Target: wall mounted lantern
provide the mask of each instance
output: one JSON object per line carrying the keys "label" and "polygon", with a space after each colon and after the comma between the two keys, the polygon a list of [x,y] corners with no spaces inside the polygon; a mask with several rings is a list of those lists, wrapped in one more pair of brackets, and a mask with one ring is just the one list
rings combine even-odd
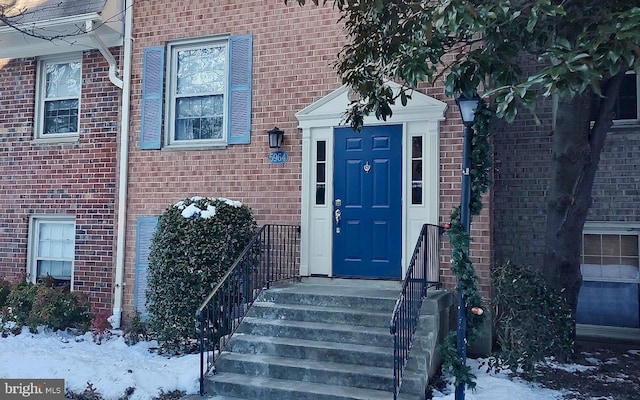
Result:
{"label": "wall mounted lantern", "polygon": [[278,148],[278,149],[283,145],[284,141],[284,132],[277,127],[274,127],[274,128],[268,131],[268,135],[269,145],[270,148]]}

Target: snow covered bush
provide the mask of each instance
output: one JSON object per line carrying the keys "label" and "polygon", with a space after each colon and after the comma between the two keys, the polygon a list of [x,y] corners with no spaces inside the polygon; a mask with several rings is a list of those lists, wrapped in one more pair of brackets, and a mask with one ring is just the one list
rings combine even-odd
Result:
{"label": "snow covered bush", "polygon": [[198,307],[227,271],[256,231],[256,224],[250,209],[239,202],[223,198],[212,198],[194,197],[179,202],[169,207],[160,218],[152,242],[148,268],[147,307],[149,314],[148,326],[150,333],[158,339],[162,353],[178,354],[196,350],[197,340],[195,313]]}

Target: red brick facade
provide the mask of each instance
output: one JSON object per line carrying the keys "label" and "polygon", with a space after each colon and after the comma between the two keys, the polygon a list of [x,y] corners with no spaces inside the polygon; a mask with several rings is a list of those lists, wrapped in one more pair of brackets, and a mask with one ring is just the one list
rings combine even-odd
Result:
{"label": "red brick facade", "polygon": [[[127,212],[125,312],[132,311],[135,267],[136,220],[140,216],[161,214],[166,207],[183,198],[195,195],[222,196],[242,201],[252,208],[259,223],[300,223],[301,207],[302,138],[297,126],[295,113],[338,88],[341,83],[333,67],[337,55],[345,41],[344,34],[337,20],[340,15],[329,7],[286,5],[282,2],[249,1],[240,3],[226,0],[213,2],[145,2],[137,4],[134,13],[134,42],[132,78],[132,117],[130,141],[128,208]],[[251,145],[230,145],[223,149],[191,150],[140,150],[139,145],[141,110],[142,56],[144,48],[164,45],[177,39],[194,38],[219,34],[251,34],[253,39],[253,71]],[[463,127],[455,104],[449,100],[450,107],[441,128],[440,222],[446,222],[453,207],[459,203]],[[489,212],[491,208],[488,200],[483,214],[474,221],[472,254],[480,275],[483,296],[489,296],[488,268],[492,253],[491,249]],[[276,125],[285,131],[285,150],[291,157],[285,165],[270,165],[267,159],[269,151],[266,132]],[[425,90],[430,95],[445,102],[442,86]],[[449,287],[454,281],[448,269],[448,261],[443,261],[443,276]],[[443,251],[443,260],[449,259]]]}
{"label": "red brick facade", "polygon": [[[35,58],[26,59],[0,60],[0,108],[3,112],[0,124],[2,157],[0,161],[0,230],[0,276],[12,280],[26,273],[29,220],[31,215],[54,214],[65,214],[76,218],[74,277],[74,290],[86,292],[97,310],[110,310],[113,305],[113,278],[115,231],[116,156],[121,91],[109,81],[107,63],[98,51],[88,51],[82,55],[82,93],[80,101],[80,130],[78,142],[53,143],[34,142],[34,110],[37,76],[37,63]],[[120,49],[112,49],[116,55]]]}
{"label": "red brick facade", "polygon": [[[341,86],[333,65],[345,39],[337,12],[330,7],[285,5],[283,1],[267,2],[256,0],[241,2],[223,0],[199,2],[141,2],[134,5],[130,135],[129,133],[127,209],[125,233],[125,278],[123,310],[126,318],[133,312],[136,258],[136,226],[139,216],[156,216],[178,200],[195,195],[230,198],[242,201],[251,207],[259,223],[301,224],[302,139],[295,113]],[[3,156],[0,162],[0,201],[3,206],[0,212],[0,277],[16,277],[26,272],[29,216],[41,214],[67,214],[76,217],[74,289],[87,292],[96,309],[110,311],[114,304],[114,284],[116,263],[118,152],[121,93],[108,79],[108,65],[98,51],[83,53],[83,81],[80,114],[80,136],[78,142],[62,143],[33,142],[37,62],[35,58],[0,61],[1,107],[5,112],[0,122]],[[158,150],[140,150],[143,51],[146,47],[166,45],[179,39],[198,38],[222,34],[253,36],[253,58],[251,124],[251,144],[230,145],[223,149],[177,150],[165,148]],[[446,223],[453,208],[459,204],[463,128],[455,102],[445,97],[442,85],[423,89],[425,93],[450,105],[440,128],[440,186],[439,223]],[[472,256],[480,277],[482,295],[488,298],[490,292],[488,274],[492,256],[491,225],[492,196],[488,193],[482,215],[473,220]],[[290,156],[284,165],[270,165],[266,132],[275,126],[285,130],[284,149]],[[442,275],[447,286],[452,288],[455,282],[448,268],[448,248],[442,252]],[[122,71],[122,49],[112,49]]]}

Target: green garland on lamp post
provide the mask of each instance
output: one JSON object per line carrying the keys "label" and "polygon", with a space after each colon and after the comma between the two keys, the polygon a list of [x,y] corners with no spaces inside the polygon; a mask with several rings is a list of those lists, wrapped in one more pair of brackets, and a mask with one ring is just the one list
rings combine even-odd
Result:
{"label": "green garland on lamp post", "polygon": [[[461,220],[461,211],[459,206],[452,211],[450,218],[450,226],[447,232],[451,246],[451,269],[457,280],[457,288],[463,291],[467,310],[466,327],[466,341],[470,342],[476,339],[486,315],[482,311],[482,301],[477,287],[478,279],[468,253],[471,236],[466,232]],[[487,190],[491,183],[490,169],[491,171],[489,136],[490,124],[496,114],[481,101],[478,105],[474,124],[475,132],[472,139],[471,164],[470,172],[471,184],[469,208],[471,217],[479,215],[482,208],[482,196]],[[474,376],[471,370],[459,356],[457,349],[457,331],[451,331],[439,349],[443,358],[443,371],[453,377],[456,385],[462,384],[471,389],[475,387]]]}

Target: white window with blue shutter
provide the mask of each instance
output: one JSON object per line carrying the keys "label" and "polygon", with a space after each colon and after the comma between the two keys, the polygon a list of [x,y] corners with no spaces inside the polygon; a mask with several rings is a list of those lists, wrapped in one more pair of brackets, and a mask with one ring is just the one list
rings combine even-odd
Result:
{"label": "white window with blue shutter", "polygon": [[137,218],[136,235],[136,253],[134,291],[134,307],[144,321],[148,317],[146,300],[147,278],[148,274],[149,256],[151,248],[152,240],[158,221],[158,217],[152,216],[142,216]]}
{"label": "white window with blue shutter", "polygon": [[[166,62],[164,120],[164,145],[168,147],[181,148],[223,147],[229,144],[250,144],[251,90],[252,52],[252,39],[250,35],[237,36],[184,40],[169,43],[166,52]],[[163,67],[162,63],[145,57],[143,79],[143,104],[148,97],[149,107],[143,107],[141,142],[141,148],[159,148],[162,135],[158,135],[155,129],[146,129],[147,121],[151,121],[151,127],[157,121],[155,111],[150,115],[146,113],[155,105],[153,95],[145,93],[145,82],[155,82],[155,76]],[[158,48],[148,48],[145,52],[153,53]]]}

